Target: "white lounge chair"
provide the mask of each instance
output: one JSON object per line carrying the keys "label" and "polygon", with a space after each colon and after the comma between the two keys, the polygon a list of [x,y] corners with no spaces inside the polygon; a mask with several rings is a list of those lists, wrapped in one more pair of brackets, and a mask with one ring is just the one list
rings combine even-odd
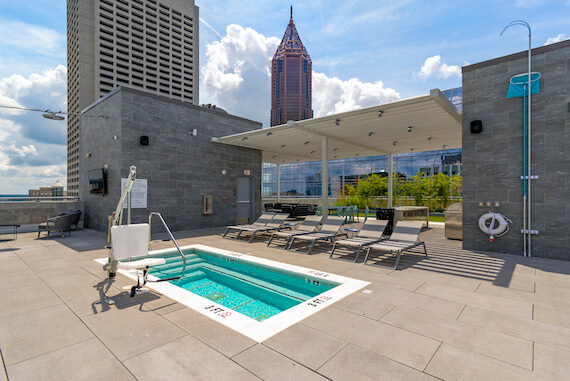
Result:
{"label": "white lounge chair", "polygon": [[266,232],[274,230],[277,230],[285,228],[289,229],[289,227],[284,227],[283,224],[288,217],[290,213],[276,213],[273,217],[267,224],[263,226],[243,227],[240,230],[236,238],[239,238],[240,234],[245,231],[252,233],[248,242],[251,243],[256,233],[261,232]]}
{"label": "white lounge chair", "polygon": [[318,232],[314,233],[298,235],[292,237],[286,250],[290,249],[295,239],[301,240],[305,240],[312,241],[306,254],[309,254],[313,247],[316,241],[323,240],[331,240],[335,238],[339,233],[339,231],[345,220],[345,217],[338,217],[328,216],[321,228]]}
{"label": "white lounge chair", "polygon": [[397,253],[396,262],[393,269],[396,270],[398,265],[401,253],[407,251],[420,245],[423,245],[424,253],[427,257],[427,252],[425,243],[419,240],[420,233],[423,226],[423,222],[413,221],[401,221],[397,222],[392,234],[388,240],[375,244],[369,246],[364,262],[365,264],[369,257],[371,250],[377,250],[385,252]]}
{"label": "white lounge chair", "polygon": [[[250,224],[239,225],[231,226],[227,226],[226,232],[224,234],[222,238],[226,238],[225,237],[230,230],[240,230],[244,228],[248,228],[265,226],[275,215],[275,212],[263,212],[260,216],[254,223]],[[238,236],[239,238],[239,233]]]}
{"label": "white lounge chair", "polygon": [[313,215],[311,216],[307,216],[303,222],[297,226],[296,230],[285,231],[281,231],[273,232],[267,246],[269,246],[275,237],[282,237],[286,238],[285,248],[287,247],[291,238],[294,236],[313,233],[317,231],[318,227],[321,223],[323,218],[322,216]]}
{"label": "white lounge chair", "polygon": [[358,247],[354,262],[357,262],[358,259],[363,246],[370,245],[380,241],[388,222],[387,220],[379,220],[371,219],[366,221],[356,236],[354,237],[341,240],[335,242],[331,251],[330,258],[337,259],[344,259],[341,254],[338,258],[333,258],[335,249],[338,245],[353,246]]}

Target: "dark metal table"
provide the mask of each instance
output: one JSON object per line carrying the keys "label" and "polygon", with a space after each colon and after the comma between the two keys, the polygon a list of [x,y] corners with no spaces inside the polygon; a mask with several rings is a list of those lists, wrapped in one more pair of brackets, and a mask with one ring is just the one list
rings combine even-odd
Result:
{"label": "dark metal table", "polygon": [[13,227],[14,230],[13,231],[14,239],[17,239],[17,229],[22,225],[16,224],[0,224],[0,227]]}

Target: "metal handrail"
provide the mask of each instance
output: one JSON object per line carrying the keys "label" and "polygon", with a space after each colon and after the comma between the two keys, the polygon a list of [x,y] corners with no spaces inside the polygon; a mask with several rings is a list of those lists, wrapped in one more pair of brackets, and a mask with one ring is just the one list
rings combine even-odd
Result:
{"label": "metal handrail", "polygon": [[[183,262],[182,277],[186,276],[185,275],[186,261],[186,259],[182,251],[176,241],[171,231],[167,225],[161,214],[157,212],[151,212],[149,215],[149,235],[151,234],[152,230],[151,220],[153,215],[155,215],[159,217],[163,225],[176,247],[182,258]],[[151,241],[149,236],[149,242]]]}
{"label": "metal handrail", "polygon": [[11,197],[0,197],[0,202],[30,202],[53,201],[68,201],[66,200],[81,201],[80,197],[76,196],[18,196],[13,196]]}

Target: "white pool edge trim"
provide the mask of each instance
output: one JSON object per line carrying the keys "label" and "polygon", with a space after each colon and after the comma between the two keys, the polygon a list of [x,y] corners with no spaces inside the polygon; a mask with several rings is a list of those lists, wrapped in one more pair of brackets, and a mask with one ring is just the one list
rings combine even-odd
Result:
{"label": "white pool edge trim", "polygon": [[[196,249],[228,257],[235,258],[245,261],[295,273],[308,277],[338,283],[339,285],[331,289],[265,320],[261,322],[167,282],[156,283],[150,282],[145,286],[194,310],[258,342],[262,342],[272,336],[297,323],[370,284],[371,283],[325,272],[235,252],[198,244],[181,246],[181,250]],[[155,255],[175,253],[176,249],[151,250],[150,255]],[[118,270],[122,274],[133,280],[137,280],[136,271]],[[94,259],[101,264],[107,263],[107,258]],[[148,279],[156,279],[151,274]]]}

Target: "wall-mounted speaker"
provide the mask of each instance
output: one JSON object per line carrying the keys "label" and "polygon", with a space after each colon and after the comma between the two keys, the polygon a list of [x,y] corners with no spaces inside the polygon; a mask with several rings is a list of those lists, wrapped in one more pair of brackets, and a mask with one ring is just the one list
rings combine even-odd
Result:
{"label": "wall-mounted speaker", "polygon": [[149,144],[149,137],[147,136],[140,136],[140,145],[143,146],[148,146]]}
{"label": "wall-mounted speaker", "polygon": [[470,127],[472,135],[473,134],[478,134],[482,132],[483,130],[482,120],[474,120],[470,122]]}

